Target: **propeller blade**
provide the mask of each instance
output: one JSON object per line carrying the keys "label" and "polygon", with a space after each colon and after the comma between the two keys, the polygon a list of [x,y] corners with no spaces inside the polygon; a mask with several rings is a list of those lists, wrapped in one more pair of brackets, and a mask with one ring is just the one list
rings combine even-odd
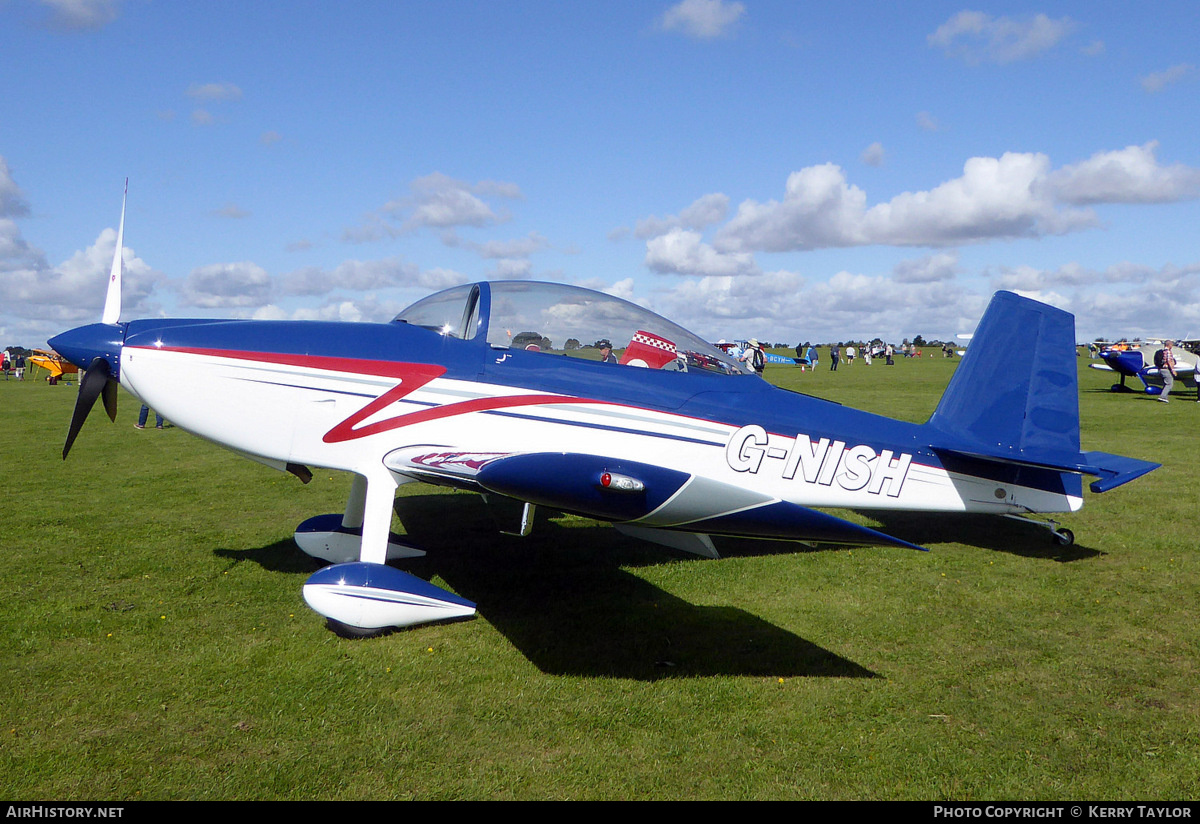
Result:
{"label": "propeller blade", "polygon": [[116,423],[117,407],[118,383],[110,377],[106,381],[102,391],[102,395],[105,411],[112,422]]}
{"label": "propeller blade", "polygon": [[123,233],[128,186],[128,177],[125,183],[125,192],[123,199],[121,217],[104,309],[102,316],[102,323],[109,324],[118,323],[121,310],[122,275],[123,271]]}
{"label": "propeller blade", "polygon": [[[109,382],[110,371],[108,364],[103,358],[97,357],[90,364],[82,378],[67,437],[62,454],[65,460],[83,424],[99,396],[104,392]],[[115,417],[115,405],[116,395],[115,390],[112,394],[112,413]],[[109,403],[106,397],[106,408]]]}

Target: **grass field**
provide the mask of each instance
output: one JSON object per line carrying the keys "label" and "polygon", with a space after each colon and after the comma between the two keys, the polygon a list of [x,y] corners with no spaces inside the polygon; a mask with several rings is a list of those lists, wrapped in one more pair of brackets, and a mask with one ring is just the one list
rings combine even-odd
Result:
{"label": "grass field", "polygon": [[[527,540],[497,534],[479,497],[408,484],[396,503],[405,528],[430,554],[405,568],[480,603],[479,618],[362,641],[339,640],[302,601],[301,584],[317,566],[290,542],[293,527],[312,514],[341,511],[349,479],[321,471],[308,486],[174,429],[134,431],[138,404],[124,394],[115,427],[97,411],[64,464],[60,457],[75,387],[0,381],[0,496],[5,542],[0,558],[0,797],[25,800],[242,799],[1194,799],[1200,796],[1200,560],[1197,556],[1200,406],[1182,389],[1170,405],[1106,392],[1110,379],[1082,367],[1080,375],[1084,447],[1160,461],[1163,468],[1064,517],[1078,543],[1062,549],[1041,529],[1002,519],[900,516],[864,521],[933,550],[818,548],[777,543],[720,541],[721,561],[688,558],[635,542],[591,521],[544,512]],[[928,417],[956,364],[938,358],[809,372],[771,366],[769,380],[843,403],[914,421]]]}

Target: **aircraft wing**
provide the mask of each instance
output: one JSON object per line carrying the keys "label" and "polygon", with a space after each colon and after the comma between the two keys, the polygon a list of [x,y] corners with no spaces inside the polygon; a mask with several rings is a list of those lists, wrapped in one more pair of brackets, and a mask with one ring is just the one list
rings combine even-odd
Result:
{"label": "aircraft wing", "polygon": [[[1196,370],[1196,364],[1177,364],[1175,368],[1175,374],[1178,376],[1194,373]],[[1162,369],[1155,367],[1151,367],[1146,370],[1145,375],[1152,377],[1161,377]]]}
{"label": "aircraft wing", "polygon": [[416,480],[489,492],[522,501],[618,524],[695,533],[868,545],[887,545],[923,550],[923,548],[864,526],[759,492],[682,471],[641,462],[579,453],[497,453],[457,451],[448,447],[422,446],[392,451],[383,461],[390,470]]}

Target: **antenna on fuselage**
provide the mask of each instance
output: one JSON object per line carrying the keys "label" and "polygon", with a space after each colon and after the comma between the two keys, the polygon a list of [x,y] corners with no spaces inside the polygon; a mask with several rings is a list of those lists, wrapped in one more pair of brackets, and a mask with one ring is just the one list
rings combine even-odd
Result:
{"label": "antenna on fuselage", "polygon": [[123,233],[128,185],[128,178],[126,178],[122,204],[122,208],[115,250],[108,284],[108,288],[102,318],[102,323],[109,324],[116,324],[119,320],[121,309],[121,286],[123,266]]}

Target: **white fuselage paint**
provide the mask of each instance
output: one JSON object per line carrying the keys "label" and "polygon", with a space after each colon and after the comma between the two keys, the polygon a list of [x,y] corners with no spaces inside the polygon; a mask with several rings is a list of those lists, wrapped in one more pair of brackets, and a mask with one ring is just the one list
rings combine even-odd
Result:
{"label": "white fuselage paint", "polygon": [[[479,453],[576,452],[664,466],[809,507],[1003,513],[1075,511],[1083,499],[956,473],[920,462],[920,455],[816,434],[779,435],[755,425],[741,427],[654,410],[581,399],[480,411],[453,411],[421,421],[332,443],[326,440],[327,433],[402,381],[397,378],[146,347],[125,347],[121,358],[121,383],[179,427],[281,469],[287,462],[371,475],[379,472],[389,451],[422,445]],[[531,392],[503,385],[437,378],[359,422],[359,427],[404,417],[411,412],[487,399],[519,398]],[[398,483],[409,479],[393,471]]]}

